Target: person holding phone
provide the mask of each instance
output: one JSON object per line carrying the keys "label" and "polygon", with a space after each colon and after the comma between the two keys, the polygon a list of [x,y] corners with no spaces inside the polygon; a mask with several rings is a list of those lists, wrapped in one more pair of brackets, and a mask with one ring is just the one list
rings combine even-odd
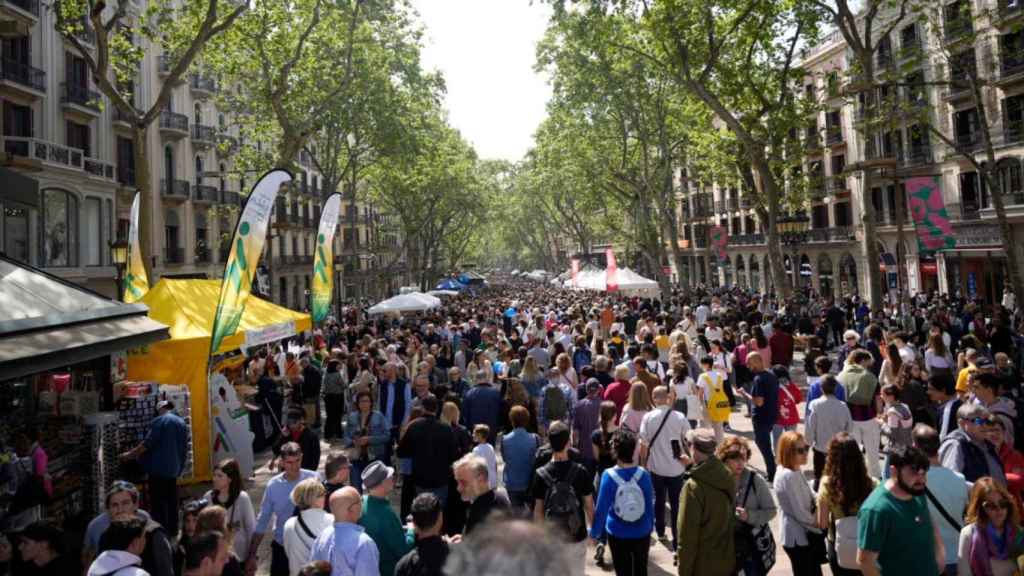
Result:
{"label": "person holding phone", "polygon": [[664,514],[666,495],[670,506],[671,549],[675,551],[677,540],[677,521],[680,493],[683,483],[683,473],[690,460],[682,448],[686,433],[690,430],[689,422],[683,414],[671,408],[668,387],[658,386],[653,389],[652,398],[655,408],[644,415],[640,428],[640,462],[651,474],[655,497],[655,528],[660,540],[665,540],[665,523]]}

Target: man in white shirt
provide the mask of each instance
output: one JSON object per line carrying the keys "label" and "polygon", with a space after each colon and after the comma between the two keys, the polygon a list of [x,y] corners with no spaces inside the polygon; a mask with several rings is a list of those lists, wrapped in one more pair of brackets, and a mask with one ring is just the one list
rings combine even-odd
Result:
{"label": "man in white shirt", "polygon": [[708,319],[704,334],[709,342],[720,341],[722,340],[724,334],[722,328],[717,325],[718,318],[715,316],[708,317]]}
{"label": "man in white shirt", "polygon": [[695,317],[698,330],[699,329],[703,328],[710,314],[710,308],[706,302],[701,302],[701,304],[696,308],[695,313]]}
{"label": "man in white shirt", "polygon": [[657,386],[652,393],[652,398],[655,408],[644,416],[640,426],[640,463],[646,467],[651,474],[655,496],[655,525],[659,539],[664,540],[666,523],[664,517],[666,495],[670,506],[669,526],[672,534],[672,550],[676,549],[677,537],[676,531],[680,495],[685,467],[691,461],[682,449],[686,434],[691,428],[684,414],[670,408],[668,389],[664,386]]}

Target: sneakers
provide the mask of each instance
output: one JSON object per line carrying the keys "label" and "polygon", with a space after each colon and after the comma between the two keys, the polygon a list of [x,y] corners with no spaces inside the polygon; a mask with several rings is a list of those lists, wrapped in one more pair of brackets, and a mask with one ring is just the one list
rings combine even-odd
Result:
{"label": "sneakers", "polygon": [[604,553],[605,545],[599,542],[596,546],[595,554],[594,557],[596,565],[603,568],[605,565],[604,557]]}

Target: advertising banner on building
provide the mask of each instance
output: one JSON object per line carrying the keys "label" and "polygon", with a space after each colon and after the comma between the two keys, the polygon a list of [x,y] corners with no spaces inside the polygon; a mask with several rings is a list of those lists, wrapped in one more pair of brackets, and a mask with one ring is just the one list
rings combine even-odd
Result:
{"label": "advertising banner on building", "polygon": [[710,228],[710,245],[717,258],[720,263],[724,263],[728,258],[726,249],[728,244],[728,230],[722,226],[715,226]]}
{"label": "advertising banner on building", "polygon": [[328,317],[333,291],[334,276],[333,269],[333,245],[340,209],[341,195],[336,193],[330,196],[325,203],[319,225],[314,263],[312,290],[312,318],[314,323],[322,322]]}
{"label": "advertising banner on building", "polygon": [[136,192],[132,203],[129,227],[129,248],[126,273],[123,283],[123,300],[127,303],[133,303],[142,299],[149,289],[148,280],[141,251],[139,237],[139,225],[140,193]]}
{"label": "advertising banner on building", "polygon": [[573,289],[578,287],[577,275],[578,277],[580,263],[579,259],[571,259],[571,279]]}
{"label": "advertising banner on building", "polygon": [[270,216],[277,195],[282,185],[292,180],[291,174],[285,170],[275,169],[264,175],[252,189],[241,212],[232,241],[230,253],[226,264],[212,329],[210,355],[216,352],[224,338],[234,334],[239,324],[248,298],[251,292],[254,275],[266,240]]}
{"label": "advertising banner on building", "polygon": [[614,292],[618,290],[617,270],[617,266],[613,249],[609,247],[606,251],[606,259],[607,263],[606,274],[606,288],[608,292]]}
{"label": "advertising banner on building", "polygon": [[917,233],[920,254],[932,254],[941,250],[952,249],[956,247],[956,240],[951,222],[945,206],[938,177],[928,176],[911,178],[906,181],[906,192],[908,199],[909,207]]}

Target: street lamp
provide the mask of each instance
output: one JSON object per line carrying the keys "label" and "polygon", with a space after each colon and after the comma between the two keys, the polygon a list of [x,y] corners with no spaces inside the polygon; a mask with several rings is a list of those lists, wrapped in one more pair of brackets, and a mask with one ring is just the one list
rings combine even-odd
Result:
{"label": "street lamp", "polygon": [[791,266],[793,273],[793,281],[794,289],[799,288],[800,263],[799,258],[799,247],[807,242],[808,231],[810,219],[803,211],[786,214],[777,219],[777,228],[780,233],[780,239],[783,244],[793,249],[793,257],[791,261]]}
{"label": "street lamp", "polygon": [[129,243],[123,239],[118,239],[109,243],[109,247],[111,252],[111,260],[115,267],[117,273],[116,280],[116,294],[118,301],[123,300],[124,271],[127,265],[128,259]]}

